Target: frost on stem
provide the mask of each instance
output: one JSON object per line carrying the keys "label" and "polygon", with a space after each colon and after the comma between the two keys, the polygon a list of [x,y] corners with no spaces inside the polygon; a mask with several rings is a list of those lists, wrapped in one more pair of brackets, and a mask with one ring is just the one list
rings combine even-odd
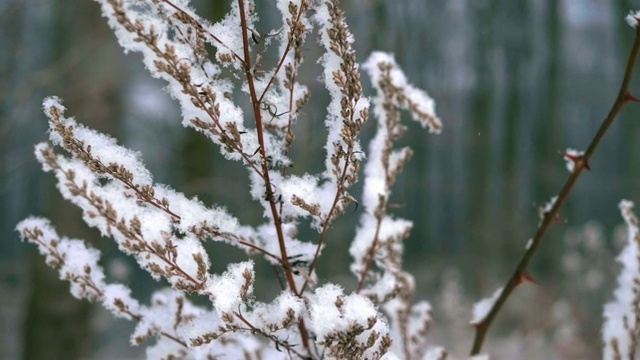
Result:
{"label": "frost on stem", "polygon": [[198,314],[195,308],[188,303],[181,294],[169,290],[164,292],[173,296],[173,306],[160,306],[159,301],[154,301],[151,307],[146,307],[130,296],[131,290],[122,284],[108,284],[105,280],[105,276],[102,267],[98,265],[100,255],[99,251],[86,245],[84,241],[59,237],[55,230],[46,219],[31,217],[20,222],[17,226],[22,238],[37,245],[39,252],[44,256],[48,265],[58,271],[60,278],[70,283],[72,294],[79,299],[87,299],[91,301],[101,303],[103,307],[118,317],[139,322],[131,338],[132,344],[139,344],[153,335],[158,337],[158,344],[163,343],[167,346],[184,351],[186,347],[185,341],[173,335],[177,327],[185,324]]}
{"label": "frost on stem", "polygon": [[557,200],[558,200],[558,196],[553,196],[544,206],[540,206],[538,210],[539,216],[539,222],[540,224],[544,221],[545,217],[549,214],[555,205]]}
{"label": "frost on stem", "polygon": [[638,26],[638,22],[640,18],[640,11],[630,11],[628,15],[625,18],[626,21],[629,26],[634,27],[634,28]]}
{"label": "frost on stem", "polygon": [[328,284],[316,290],[315,294],[311,297],[309,309],[310,321],[309,327],[315,334],[317,338],[316,344],[320,347],[320,352],[326,354],[327,359],[380,359],[388,350],[391,344],[391,338],[388,334],[389,330],[387,324],[377,311],[373,303],[365,297],[357,294],[345,295],[340,287],[332,284]]}
{"label": "frost on stem", "polygon": [[113,237],[123,252],[134,255],[141,267],[149,271],[155,278],[164,277],[177,289],[202,292],[208,279],[209,257],[199,241],[206,237],[243,247],[240,238],[236,233],[240,231],[238,221],[221,209],[209,209],[196,200],[191,200],[165,186],[153,184],[151,176],[140,160],[138,154],[116,144],[115,140],[78,124],[73,120],[64,116],[64,108],[57,98],[47,98],[44,104],[46,113],[50,119],[50,138],[53,143],[61,146],[71,154],[70,158],[55,154],[52,148],[46,143],[36,146],[36,155],[46,171],[53,171],[58,179],[58,188],[63,196],[82,209],[84,219],[87,224],[100,230],[103,235]]}
{"label": "frost on stem", "polygon": [[640,235],[638,225],[638,219],[632,210],[634,205],[631,201],[623,200],[619,205],[622,216],[627,226],[627,242],[617,259],[622,266],[618,279],[618,284],[614,293],[614,300],[604,305],[604,322],[602,330],[602,336],[604,345],[603,358],[608,359],[636,359],[636,352],[640,330],[640,283]]}
{"label": "frost on stem", "polygon": [[[409,111],[413,119],[418,122],[424,127],[428,128],[430,133],[434,133],[439,134],[442,129],[442,124],[435,112],[435,102],[426,92],[411,85],[402,71],[397,65],[394,58],[391,54],[380,52],[373,52],[365,65],[378,94],[384,93],[390,103],[401,109]],[[376,104],[377,108],[381,104]]]}
{"label": "frost on stem", "polygon": [[330,201],[320,202],[320,211],[325,223],[329,222],[349,204],[353,198],[347,193],[347,189],[357,181],[360,161],[365,157],[357,137],[363,125],[367,120],[369,103],[367,99],[362,98],[362,86],[360,80],[360,74],[355,52],[352,46],[353,36],[350,32],[344,18],[344,12],[340,9],[338,0],[321,1],[314,9],[316,13],[313,19],[319,28],[321,44],[326,51],[319,61],[323,68],[323,80],[331,98],[327,111],[325,123],[328,133],[325,148],[327,153],[325,161],[325,178],[330,179],[329,183],[324,184],[329,193],[337,194],[336,202],[329,196]]}
{"label": "frost on stem", "polygon": [[[66,115],[60,98],[45,98],[44,111],[49,118],[50,142],[36,145],[36,156],[45,171],[54,173],[62,196],[81,208],[85,222],[116,242],[120,250],[131,256],[157,280],[166,280],[172,288],[155,293],[149,306],[137,304],[125,286],[107,284],[97,262],[100,254],[76,240],[59,239],[46,220],[29,218],[18,226],[22,236],[37,244],[49,264],[60,269],[61,277],[70,282],[74,296],[100,302],[114,314],[138,322],[131,341],[136,345],[154,337],[156,342],[147,348],[148,358],[343,358],[394,359],[402,353],[405,359],[447,355],[440,349],[429,349],[425,339],[431,322],[431,306],[426,302],[413,303],[415,279],[402,269],[403,240],[408,236],[413,223],[387,214],[392,185],[413,153],[409,148],[394,149],[394,143],[406,130],[399,122],[402,109],[432,133],[439,133],[442,126],[435,113],[434,101],[424,92],[412,87],[389,54],[375,53],[363,66],[371,75],[376,93],[374,100],[378,131],[370,146],[365,175],[362,216],[350,251],[354,259],[352,270],[360,282],[354,294],[344,294],[340,287],[330,284],[314,289],[318,278],[313,270],[333,221],[354,198],[347,190],[357,181],[361,161],[366,158],[357,136],[368,118],[369,100],[364,97],[352,38],[338,1],[278,0],[275,5],[282,15],[282,27],[268,32],[260,29],[253,0],[233,0],[229,13],[215,25],[197,16],[186,0],[97,0],[124,50],[139,53],[152,76],[166,81],[168,92],[181,104],[183,125],[206,134],[227,159],[242,162],[249,172],[251,196],[264,209],[265,223],[246,227],[221,207],[209,207],[162,184],[156,184],[137,153],[118,145],[115,139],[85,127]],[[298,82],[305,41],[313,26],[318,29],[323,79],[331,99],[324,120],[327,130],[325,168],[320,174],[291,175],[287,173],[295,122],[309,99],[309,90]],[[285,273],[290,290],[282,290],[271,302],[260,302],[253,294],[255,275],[252,260],[229,265],[223,274],[209,274],[209,265],[221,255],[206,253],[201,242],[207,239],[221,241],[262,257]],[[317,243],[297,238],[299,221],[310,217],[311,227],[322,233]],[[194,307],[185,299],[185,292],[204,296],[212,303],[208,309]],[[277,42],[278,59],[268,68],[261,61],[273,39]],[[253,110],[248,118],[235,101],[240,96],[249,97]],[[215,56],[209,56],[206,44],[214,47]],[[55,153],[54,147],[64,148],[66,155]]]}
{"label": "frost on stem", "polygon": [[584,156],[584,151],[580,151],[573,149],[569,148],[564,152],[564,157],[566,161],[567,170],[571,173],[573,172],[577,165],[581,166],[590,171],[590,167]]}
{"label": "frost on stem", "polygon": [[475,303],[473,307],[472,318],[470,321],[470,325],[478,325],[483,322],[486,317],[493,306],[501,294],[503,290],[502,286],[494,292],[490,297],[483,299]]}
{"label": "frost on stem", "polygon": [[[243,60],[239,55],[243,47],[240,27],[239,12],[235,1],[229,14],[220,23],[212,24],[200,18],[182,1],[169,2],[156,0],[138,1],[96,0],[102,5],[103,15],[107,18],[121,45],[126,51],[141,52],[146,67],[154,77],[167,81],[169,93],[180,103],[184,125],[200,131],[221,147],[221,152],[229,159],[242,161],[257,172],[255,165],[260,159],[251,155],[260,147],[255,129],[244,123],[242,110],[234,104],[231,95],[234,89],[233,82],[222,77],[220,66],[209,61],[203,42],[210,43],[217,48],[218,61],[223,64],[230,63],[239,70]],[[265,152],[274,163],[289,163],[282,151],[281,139],[266,136]],[[250,28],[257,18],[249,14],[247,18]],[[251,13],[253,8],[252,2],[246,9]]]}
{"label": "frost on stem", "polygon": [[349,252],[354,259],[350,271],[359,278],[358,292],[368,297],[388,314],[393,332],[398,337],[393,349],[407,358],[421,358],[427,349],[426,344],[416,339],[424,339],[430,325],[432,307],[426,302],[412,303],[415,290],[415,282],[412,275],[402,270],[403,240],[408,237],[412,226],[411,221],[395,218],[387,213],[389,197],[397,177],[413,154],[409,147],[394,149],[394,143],[403,136],[406,128],[400,122],[400,109],[409,110],[413,119],[430,128],[431,132],[439,132],[442,126],[435,113],[434,102],[426,93],[411,86],[391,55],[378,52],[372,54],[362,67],[368,72],[376,92],[373,101],[377,128],[375,136],[369,146],[368,158],[364,170],[363,213]]}

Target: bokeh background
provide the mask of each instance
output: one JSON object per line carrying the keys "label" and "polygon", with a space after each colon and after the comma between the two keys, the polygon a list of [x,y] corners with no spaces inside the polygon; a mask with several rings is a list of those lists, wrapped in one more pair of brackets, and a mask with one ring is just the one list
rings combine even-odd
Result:
{"label": "bokeh background", "polygon": [[[361,62],[374,50],[392,51],[414,85],[424,88],[437,100],[437,110],[445,125],[441,136],[429,135],[413,123],[401,143],[413,147],[415,155],[398,182],[392,201],[397,204],[396,215],[416,221],[414,231],[406,242],[405,267],[416,275],[417,299],[428,299],[434,307],[433,344],[445,345],[457,358],[466,356],[474,333],[469,325],[471,303],[492,293],[510,274],[538,222],[538,207],[557,194],[568,174],[561,153],[568,147],[584,150],[614,100],[634,33],[623,19],[630,9],[640,8],[640,1],[578,0],[534,0],[512,1],[482,0],[342,0]],[[29,215],[49,216],[63,235],[85,239],[104,252],[103,265],[112,279],[129,284],[140,300],[147,301],[152,290],[162,287],[119,253],[113,244],[82,224],[79,211],[61,199],[49,174],[43,174],[33,155],[33,145],[48,138],[40,101],[47,95],[61,96],[70,114],[83,123],[114,136],[127,146],[140,151],[156,179],[207,203],[225,205],[246,224],[260,224],[260,210],[250,202],[245,170],[239,165],[225,162],[202,136],[180,127],[179,110],[163,90],[163,84],[150,78],[135,54],[124,55],[93,1],[0,0],[0,359],[119,359],[144,357],[144,349],[128,346],[128,335],[134,325],[113,318],[95,306],[71,298],[66,284],[47,268],[33,246],[22,243],[14,229],[17,222]],[[602,304],[610,299],[618,267],[614,259],[625,239],[617,206],[622,197],[640,202],[640,105],[626,107],[590,163],[592,171],[584,174],[561,214],[568,222],[554,225],[533,262],[530,273],[540,284],[520,288],[497,320],[485,349],[497,359],[599,359]],[[319,172],[323,142],[322,115],[327,100],[317,76],[315,33],[307,45],[306,83],[312,88],[312,101],[296,126],[295,172]],[[352,290],[356,280],[348,273],[348,247],[359,212],[348,213],[333,227],[319,272],[322,281],[335,281]],[[228,260],[244,258],[238,250],[207,243],[216,271],[223,271]],[[204,17],[220,20],[231,0],[193,1]],[[278,26],[278,15],[269,1],[256,1],[263,33]],[[258,262],[262,276],[256,285],[259,296],[271,297],[277,291],[271,269]],[[640,83],[636,75],[631,90],[640,93]],[[373,122],[364,131],[364,139],[371,138]],[[317,233],[303,232],[308,239],[317,242]]]}

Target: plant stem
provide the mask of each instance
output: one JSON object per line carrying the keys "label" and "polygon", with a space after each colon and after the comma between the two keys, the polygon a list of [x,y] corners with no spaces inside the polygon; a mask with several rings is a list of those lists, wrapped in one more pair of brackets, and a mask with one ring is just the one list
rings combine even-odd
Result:
{"label": "plant stem", "polygon": [[489,328],[495,318],[510,295],[522,281],[529,263],[552,222],[556,217],[561,207],[569,196],[582,172],[588,165],[590,159],[606,133],[624,105],[633,99],[630,95],[629,90],[630,83],[640,47],[640,26],[636,26],[635,40],[631,50],[618,95],[609,112],[584,154],[575,163],[574,169],[562,188],[552,208],[545,213],[532,241],[505,286],[502,292],[484,319],[476,325],[476,332],[470,355],[479,354]]}
{"label": "plant stem", "polygon": [[[238,0],[243,41],[244,57],[244,65],[254,113],[256,126],[256,130],[260,147],[259,150],[262,161],[261,162],[267,196],[277,235],[279,247],[281,254],[281,260],[290,290],[294,294],[299,296],[293,276],[292,270],[289,261],[281,221],[274,199],[272,184],[270,180],[269,170],[265,148],[262,119],[261,115],[260,104],[255,87],[254,80],[254,70],[252,66],[249,45],[248,30],[245,11],[244,0]],[[304,322],[301,318],[298,326],[304,347],[310,352],[308,336]]]}

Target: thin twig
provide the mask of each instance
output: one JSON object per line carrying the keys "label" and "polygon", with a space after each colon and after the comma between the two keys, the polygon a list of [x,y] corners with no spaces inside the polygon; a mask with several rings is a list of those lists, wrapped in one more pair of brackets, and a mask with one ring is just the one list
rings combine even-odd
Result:
{"label": "thin twig", "polygon": [[[244,0],[238,0],[245,61],[244,64],[248,84],[256,123],[256,130],[260,147],[259,150],[262,161],[262,166],[267,196],[274,223],[281,255],[281,260],[290,290],[294,294],[299,296],[293,276],[292,269],[289,263],[281,220],[274,199],[273,189],[269,174],[269,166],[266,154],[260,105],[257,94],[254,81],[254,70],[252,66],[249,45],[248,29],[246,19]],[[299,324],[300,335],[305,349],[310,352],[308,334],[303,319],[300,319]]]}
{"label": "thin twig", "polygon": [[242,240],[237,240],[238,243],[245,246],[257,251],[261,253],[266,256],[270,257],[282,264],[282,259],[274,254],[273,254],[261,247]]}
{"label": "thin twig", "polygon": [[[266,86],[258,100],[259,103],[261,103],[280,70],[285,61],[288,54],[291,49],[291,41],[292,37],[291,35],[288,39],[287,45],[279,62],[275,70]],[[301,2],[298,12],[296,16],[296,22],[299,22],[301,16],[305,7]],[[294,23],[292,23],[291,32],[293,36],[294,28]]]}
{"label": "thin twig", "polygon": [[364,271],[363,271],[359,282],[355,293],[359,293],[362,289],[368,273],[375,257],[375,251],[379,242],[379,235],[382,221],[382,217],[379,217],[378,219],[374,236],[374,239],[367,255],[367,260]]}
{"label": "thin twig", "polygon": [[182,14],[190,19],[193,24],[197,25],[200,30],[208,34],[210,37],[232,53],[233,57],[237,59],[240,63],[244,63],[243,59],[216,36],[208,30],[203,27],[200,22],[195,20],[192,16],[177,6],[169,0],[162,0],[162,1]]}
{"label": "thin twig", "polygon": [[[324,243],[328,229],[332,219],[333,215],[336,210],[338,202],[340,198],[344,191],[342,183],[343,181],[350,162],[349,161],[350,156],[346,156],[345,162],[341,177],[338,183],[338,188],[335,195],[333,203],[328,213],[326,218],[323,222],[323,226],[321,232],[320,239],[316,247],[313,259],[309,267],[308,273],[311,276],[317,264],[318,258],[319,260],[320,251]],[[301,289],[301,293],[304,292],[308,284],[308,280],[305,281]]]}
{"label": "thin twig", "polygon": [[[50,246],[45,241],[40,239],[40,237],[33,232],[27,229],[25,233],[26,236],[33,241],[45,247],[50,255],[54,257],[58,262],[57,266],[50,263],[48,265],[58,271],[66,259],[64,257],[57,249]],[[77,281],[82,281],[84,285],[92,289],[100,298],[104,299],[104,293],[88,275],[77,278]],[[159,334],[177,343],[186,348],[188,347],[185,342],[163,331],[162,330]],[[133,319],[139,322],[142,320],[143,316],[132,313],[129,309],[121,309],[122,312],[127,314]],[[74,282],[71,278],[68,282]]]}
{"label": "thin twig", "polygon": [[476,331],[470,355],[476,355],[480,353],[486,335],[491,324],[510,295],[523,280],[526,275],[526,269],[549,227],[556,217],[561,207],[566,201],[583,170],[588,167],[590,158],[624,105],[633,99],[629,92],[629,86],[640,47],[640,26],[636,25],[636,31],[635,40],[629,56],[622,83],[617,97],[604,121],[583,156],[576,160],[574,169],[562,188],[553,206],[544,216],[531,243],[500,294],[487,315],[481,322],[475,325]]}
{"label": "thin twig", "polygon": [[279,350],[279,346],[284,347],[288,351],[296,355],[302,359],[307,358],[293,348],[294,345],[291,345],[278,339],[275,335],[271,335],[257,328],[252,324],[245,318],[244,318],[240,312],[233,311],[233,313],[240,321],[246,325],[251,333],[255,333],[259,334],[272,341],[276,344],[276,349]]}

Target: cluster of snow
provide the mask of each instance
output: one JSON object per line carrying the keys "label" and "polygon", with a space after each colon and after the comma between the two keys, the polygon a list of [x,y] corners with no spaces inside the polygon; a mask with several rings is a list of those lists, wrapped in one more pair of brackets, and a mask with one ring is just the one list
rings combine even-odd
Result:
{"label": "cluster of snow", "polygon": [[[253,290],[253,285],[252,281],[255,275],[252,261],[229,265],[226,272],[221,275],[212,275],[207,284],[207,292],[212,299],[213,305],[221,318],[225,314],[232,313],[240,308],[240,305],[244,302],[242,288],[248,285],[246,295],[251,295]],[[250,280],[245,277],[245,273],[250,276]]]}
{"label": "cluster of snow", "polygon": [[628,15],[625,18],[626,21],[628,25],[635,28],[638,26],[638,22],[640,18],[640,11],[630,11]]}
{"label": "cluster of snow", "polygon": [[[396,88],[401,90],[407,101],[401,102],[394,98],[394,106],[411,111],[412,119],[418,122],[424,127],[428,127],[430,133],[440,134],[442,127],[441,122],[437,116],[435,110],[435,101],[425,91],[415,87],[409,83],[403,71],[398,67],[394,57],[392,54],[377,51],[372,53],[368,59],[362,66],[368,73],[376,90],[379,94],[383,92],[381,85],[381,78],[383,75],[379,68],[380,64],[392,66],[389,71],[390,83]],[[381,102],[376,102],[375,109],[379,117],[384,111]],[[418,116],[420,114],[425,114],[430,117],[430,121],[426,121]],[[411,109],[407,106],[411,103],[416,105],[416,109]]]}
{"label": "cluster of snow", "polygon": [[602,330],[602,337],[604,346],[603,353],[603,359],[613,359],[615,353],[612,341],[616,341],[618,350],[623,354],[630,354],[635,351],[634,347],[637,343],[638,313],[637,303],[640,295],[640,259],[640,236],[637,217],[633,213],[634,204],[630,201],[624,200],[619,203],[620,212],[627,225],[627,242],[617,259],[622,266],[618,279],[613,301],[608,303],[604,307],[604,322]]}
{"label": "cluster of snow", "polygon": [[[342,147],[345,152],[348,147],[342,136],[346,121],[341,114],[343,97],[348,101],[352,102],[353,107],[352,122],[357,123],[366,121],[361,116],[361,111],[369,108],[369,101],[365,98],[356,99],[348,98],[343,94],[343,86],[336,83],[335,74],[341,74],[345,81],[350,82],[349,74],[343,74],[342,66],[345,59],[332,51],[335,47],[329,34],[331,32],[338,32],[331,18],[330,9],[333,5],[329,2],[321,2],[314,6],[315,14],[313,18],[319,29],[320,35],[319,41],[326,51],[319,61],[323,69],[323,80],[331,98],[327,111],[325,122],[327,129],[327,138],[325,148],[327,152],[325,163],[326,171],[324,176],[336,183],[338,175],[332,173],[333,166],[332,160],[336,154],[336,145]],[[354,159],[361,160],[365,157],[358,141],[354,141],[352,155]],[[346,53],[355,52],[351,46],[354,40],[353,36],[347,29],[346,34],[346,43],[342,44]],[[346,160],[342,158],[338,168],[342,169]],[[354,64],[356,71],[359,64]]]}
{"label": "cluster of snow", "polygon": [[564,159],[565,157],[567,170],[571,173],[572,173],[575,167],[576,160],[581,158],[584,154],[584,151],[580,151],[570,148],[568,148],[565,152]]}
{"label": "cluster of snow", "polygon": [[[357,343],[364,345],[373,331],[383,336],[389,332],[388,325],[371,301],[366,297],[356,294],[345,295],[342,288],[333,284],[327,284],[315,290],[315,295],[309,297],[309,328],[316,336],[319,342],[323,342],[327,338],[331,338],[341,333],[347,333],[357,326],[366,329],[353,340]],[[363,358],[371,357],[377,345],[369,349],[371,353],[366,352]],[[382,340],[378,339],[376,345]],[[373,319],[373,326],[370,325]]]}
{"label": "cluster of snow", "polygon": [[477,325],[483,322],[485,318],[494,305],[495,303],[502,293],[503,289],[504,288],[500,287],[490,297],[483,299],[479,301],[474,304],[472,314],[472,318],[470,321],[470,325]]}

